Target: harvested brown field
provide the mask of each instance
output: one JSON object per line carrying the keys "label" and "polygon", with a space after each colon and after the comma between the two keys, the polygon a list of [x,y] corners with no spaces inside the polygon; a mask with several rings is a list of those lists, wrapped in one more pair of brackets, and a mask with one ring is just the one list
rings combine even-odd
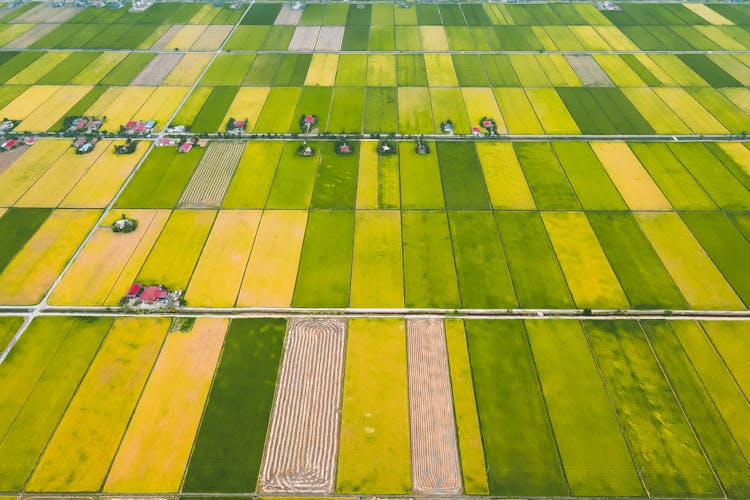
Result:
{"label": "harvested brown field", "polygon": [[192,45],[190,50],[217,50],[232,30],[232,25],[209,25]]}
{"label": "harvested brown field", "polygon": [[259,491],[286,493],[329,493],[333,491],[337,448],[346,324],[344,319],[312,318],[295,318],[290,320],[286,337],[283,363],[278,383],[269,433],[267,437],[263,463],[258,484]]}
{"label": "harvested brown field", "polygon": [[408,319],[407,327],[410,421],[411,425],[412,479],[414,492],[422,494],[457,494],[462,492],[461,471],[458,457],[455,424],[444,328],[442,320],[436,319]]}
{"label": "harvested brown field", "polygon": [[8,49],[24,49],[28,47],[32,44],[58,27],[58,24],[38,24],[7,43],[3,48]]}
{"label": "harvested brown field", "polygon": [[209,145],[180,199],[178,204],[179,208],[219,208],[244,149],[245,143],[239,142],[218,143],[214,142]]}
{"label": "harvested brown field", "polygon": [[303,11],[300,9],[296,10],[292,9],[289,5],[285,3],[282,7],[274,22],[275,25],[292,25],[296,26],[299,22]]}
{"label": "harvested brown field", "polygon": [[177,53],[164,53],[158,55],[152,59],[134,79],[129,85],[137,86],[141,85],[146,86],[151,86],[160,85],[164,79],[175,67],[183,59],[183,54]]}
{"label": "harvested brown field", "polygon": [[602,86],[615,87],[614,83],[591,55],[565,55],[566,59],[580,79],[584,86]]}
{"label": "harvested brown field", "polygon": [[172,25],[151,47],[152,50],[163,50],[166,46],[178,32],[182,29],[183,25]]}
{"label": "harvested brown field", "polygon": [[289,51],[313,51],[315,47],[321,26],[298,26],[295,30],[294,34],[289,44]]}

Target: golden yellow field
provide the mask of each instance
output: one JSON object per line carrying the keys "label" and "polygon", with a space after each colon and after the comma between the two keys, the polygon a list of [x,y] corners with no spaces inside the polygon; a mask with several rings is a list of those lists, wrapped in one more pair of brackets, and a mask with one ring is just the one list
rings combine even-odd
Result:
{"label": "golden yellow field", "polygon": [[8,104],[4,108],[0,109],[0,117],[6,117],[10,119],[23,120],[28,116],[36,109],[44,104],[48,99],[62,88],[62,86],[56,85],[35,85],[30,87]]}
{"label": "golden yellow field", "polygon": [[45,101],[44,105],[39,107],[27,116],[17,128],[21,131],[28,131],[39,132],[49,130],[64,114],[72,103],[77,102],[90,91],[93,87],[89,86],[80,86],[66,85]]}
{"label": "golden yellow field", "polygon": [[335,81],[338,66],[339,58],[338,54],[334,54],[314,53],[306,77],[304,84],[306,86],[333,86]]}
{"label": "golden yellow field", "polygon": [[595,60],[607,74],[617,87],[646,87],[645,83],[627,64],[619,55],[609,54],[593,54]]}
{"label": "golden yellow field", "polygon": [[367,57],[367,71],[366,80],[367,86],[396,86],[396,59],[394,54],[369,54]]}
{"label": "golden yellow field", "polygon": [[593,149],[626,203],[631,210],[671,210],[672,206],[626,143],[590,143]]}
{"label": "golden yellow field", "polygon": [[605,51],[614,50],[605,38],[596,30],[594,26],[582,25],[584,26],[569,26],[570,31],[574,34],[587,50],[598,51]]}
{"label": "golden yellow field", "polygon": [[553,86],[568,87],[574,87],[583,85],[577,75],[564,56],[557,54],[546,54],[544,55],[536,55],[536,59],[547,77]]}
{"label": "golden yellow field", "polygon": [[720,90],[728,99],[745,113],[750,115],[750,91],[746,88],[725,88]]}
{"label": "golden yellow field", "polygon": [[165,318],[118,318],[114,322],[104,342],[56,430],[30,481],[28,488],[32,491],[98,491],[101,487],[129,420],[161,347],[169,325],[169,320]]}
{"label": "golden yellow field", "polygon": [[55,210],[23,248],[11,261],[0,276],[0,304],[35,304],[40,300],[59,274],[100,215],[99,210]]}
{"label": "golden yellow field", "polygon": [[[149,225],[143,228],[143,232],[134,250],[111,287],[111,290],[106,297],[103,304],[109,306],[118,304],[120,300],[126,293],[131,284],[134,283],[139,272],[150,253],[171,214],[170,210],[159,210]],[[107,219],[111,222],[118,218],[120,214],[119,210],[108,213]]]}
{"label": "golden yellow field", "polygon": [[480,88],[468,87],[463,87],[461,90],[469,121],[472,126],[478,126],[482,117],[486,116],[494,119],[496,123],[498,133],[507,133],[507,129],[491,88],[482,87]]}
{"label": "golden yellow field", "polygon": [[7,169],[0,176],[0,206],[10,207],[16,203],[36,180],[46,172],[50,167],[70,146],[67,140],[51,140],[39,140]]}
{"label": "golden yellow field", "polygon": [[738,297],[678,215],[674,212],[660,213],[641,212],[634,214],[641,228],[646,235],[690,306],[697,309],[743,309],[742,301]]}
{"label": "golden yellow field", "polygon": [[268,210],[263,213],[252,251],[247,266],[237,301],[237,307],[288,307],[291,303],[295,285],[298,265],[307,221],[307,211],[299,210]]}
{"label": "golden yellow field", "polygon": [[583,212],[561,212],[543,212],[542,217],[559,262],[576,305],[583,308],[627,308],[629,303],[586,217]]}
{"label": "golden yellow field", "polygon": [[[102,305],[110,293],[139,245],[153,227],[161,229],[169,214],[168,210],[129,210],[127,216],[138,220],[139,227],[132,233],[115,233],[108,227],[100,227],[87,243],[49,298],[49,303],[55,305]],[[106,223],[111,224],[115,219],[119,218],[119,214],[112,213],[108,215]],[[120,298],[126,293],[123,289]]]}
{"label": "golden yellow field", "polygon": [[522,88],[495,88],[494,92],[507,127],[510,134],[543,134],[544,130],[536,117],[535,113]]}
{"label": "golden yellow field", "polygon": [[181,28],[169,42],[165,45],[164,49],[168,50],[179,49],[185,50],[190,48],[203,33],[207,26],[203,25],[186,25]]}
{"label": "golden yellow field", "polygon": [[253,129],[262,110],[270,89],[269,87],[241,87],[238,91],[225,116],[222,121],[222,127],[226,124],[230,117],[237,119],[248,119],[248,131]]}
{"label": "golden yellow field", "polygon": [[501,142],[477,142],[476,147],[492,204],[494,209],[527,210],[532,210],[536,208],[533,198],[514,150],[512,144]]}
{"label": "golden yellow field", "polygon": [[172,214],[138,275],[138,280],[145,283],[161,283],[173,290],[177,289],[184,290],[187,286],[206,239],[211,229],[216,214],[215,210],[175,210]]}
{"label": "golden yellow field", "polygon": [[423,51],[449,51],[450,49],[444,29],[442,26],[419,26]]}
{"label": "golden yellow field", "polygon": [[732,25],[734,23],[714,10],[703,4],[684,3],[684,6],[707,21],[714,25]]}
{"label": "golden yellow field", "polygon": [[181,60],[162,82],[161,86],[172,86],[189,85],[193,83],[198,77],[211,59],[212,55],[207,53],[189,53],[184,55]]}
{"label": "golden yellow field", "polygon": [[425,54],[424,59],[429,87],[458,87],[458,81],[450,54]]}
{"label": "golden yellow field", "polygon": [[[110,202],[128,176],[148,149],[148,143],[140,142],[136,147],[136,151],[129,155],[115,155],[111,142],[92,166],[60,203],[60,208],[103,208]],[[103,148],[108,145],[102,142],[96,148]]]}
{"label": "golden yellow field", "polygon": [[552,88],[529,88],[524,91],[540,123],[547,134],[580,134],[580,130],[556,90]]}
{"label": "golden yellow field", "polygon": [[620,29],[615,26],[601,25],[603,26],[595,26],[595,28],[600,35],[611,45],[613,50],[624,51],[638,51],[639,49]]}
{"label": "golden yellow field", "polygon": [[17,202],[15,206],[24,207],[57,207],[78,181],[82,178],[95,162],[111,145],[112,140],[103,140],[98,143],[96,148],[92,153],[85,155],[77,155],[74,149],[70,148],[39,178]]}
{"label": "golden yellow field", "polygon": [[180,486],[222,346],[228,323],[226,318],[198,318],[190,333],[172,333],[168,335],[111,467],[104,489],[108,492],[177,492]]}
{"label": "golden yellow field", "polygon": [[656,62],[646,54],[636,54],[635,57],[650,73],[659,80],[662,85],[667,86],[675,86],[679,84]]}
{"label": "golden yellow field", "polygon": [[359,164],[356,203],[356,209],[378,208],[378,156],[372,141],[360,141]]}
{"label": "golden yellow field", "polygon": [[157,122],[156,129],[158,130],[162,129],[168,125],[170,119],[186,95],[189,89],[188,87],[158,87],[143,104],[133,116],[134,119],[143,120],[153,120]]}
{"label": "golden yellow field", "polygon": [[728,154],[743,170],[746,174],[750,176],[750,149],[746,148],[742,143],[718,143],[718,146]]}
{"label": "golden yellow field", "polygon": [[143,105],[153,93],[156,87],[135,86],[133,87],[110,87],[85,114],[87,115],[106,116],[107,120],[103,128],[112,131],[117,131],[121,125],[123,125],[132,119],[145,120],[151,119],[151,117],[146,117],[136,116],[136,113]]}
{"label": "golden yellow field", "polygon": [[191,306],[232,307],[236,300],[261,217],[261,210],[221,210],[218,215],[197,265],[185,295]]}

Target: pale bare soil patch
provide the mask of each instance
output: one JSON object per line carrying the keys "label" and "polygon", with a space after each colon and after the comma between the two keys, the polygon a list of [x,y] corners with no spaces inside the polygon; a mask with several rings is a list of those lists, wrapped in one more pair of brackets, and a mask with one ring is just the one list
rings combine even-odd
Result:
{"label": "pale bare soil patch", "polygon": [[57,24],[38,24],[14,39],[3,47],[7,49],[25,49],[35,42],[55,29],[60,25]]}
{"label": "pale bare soil patch", "polygon": [[286,493],[329,493],[333,491],[338,434],[346,324],[344,319],[312,318],[293,318],[289,322],[281,374],[279,379],[270,428],[266,443],[263,463],[258,484],[259,491]]}
{"label": "pale bare soil patch", "polygon": [[209,145],[180,199],[178,206],[182,208],[219,208],[225,193],[244,150],[244,143],[240,142],[218,143],[214,142]]}
{"label": "pale bare soil patch", "polygon": [[313,51],[317,41],[320,29],[320,26],[298,26],[295,30],[294,34],[290,42],[289,47],[289,51]]}
{"label": "pale bare soil patch", "polygon": [[343,41],[344,31],[344,26],[322,26],[316,44],[316,51],[335,52],[339,52]]}
{"label": "pale bare soil patch", "polygon": [[80,12],[80,9],[67,7],[68,8],[53,8],[49,3],[45,3],[39,5],[20,15],[11,21],[13,24],[52,23],[64,23]]}
{"label": "pale bare soil patch", "polygon": [[147,86],[156,85],[160,85],[165,78],[183,58],[183,54],[177,53],[166,53],[155,56],[134,79],[130,84],[136,86],[143,85]]}
{"label": "pale bare soil patch", "polygon": [[582,82],[586,86],[604,86],[613,87],[614,84],[607,74],[599,65],[591,55],[566,55],[565,57]]}
{"label": "pale bare soil patch", "polygon": [[296,26],[299,22],[303,11],[291,9],[290,5],[284,4],[281,9],[274,22],[275,25],[292,25]]}
{"label": "pale bare soil patch", "polygon": [[412,472],[413,490],[419,494],[457,494],[462,491],[461,472],[458,456],[456,434],[444,326],[441,319],[407,319],[407,328],[410,422],[411,428]]}

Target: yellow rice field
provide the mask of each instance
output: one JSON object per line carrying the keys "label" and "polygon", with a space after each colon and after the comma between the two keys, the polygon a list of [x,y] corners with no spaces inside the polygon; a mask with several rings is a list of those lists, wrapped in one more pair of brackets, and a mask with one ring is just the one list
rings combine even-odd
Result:
{"label": "yellow rice field", "polygon": [[31,114],[36,109],[41,106],[52,96],[63,87],[59,85],[35,85],[30,87],[8,104],[4,108],[0,109],[0,116],[16,120],[23,120]]}
{"label": "yellow rice field", "polygon": [[0,206],[13,206],[18,200],[33,184],[69,148],[70,144],[66,141],[50,140],[39,140],[7,169],[0,176]]}
{"label": "yellow rice field", "polygon": [[198,77],[211,59],[212,55],[207,53],[189,53],[184,55],[180,61],[170,73],[165,78],[162,82],[161,86],[183,86],[192,84]]}
{"label": "yellow rice field", "polygon": [[261,210],[221,210],[217,217],[186,292],[186,298],[191,306],[232,307],[236,300],[261,217]]}
{"label": "yellow rice field", "polygon": [[676,213],[636,213],[635,216],[640,226],[691,307],[697,309],[743,309],[743,304],[684,223]]}
{"label": "yellow rice field", "polygon": [[746,148],[742,143],[718,143],[718,146],[732,158],[742,169],[746,174],[750,176],[750,149]]}
{"label": "yellow rice field", "polygon": [[0,46],[3,46],[11,42],[24,33],[28,31],[36,25],[33,24],[14,24],[9,26],[4,30],[0,34]]}
{"label": "yellow rice field", "polygon": [[704,108],[691,96],[683,88],[657,88],[653,90],[680,118],[693,132],[700,134],[713,133],[728,134],[729,132],[713,115]]}
{"label": "yellow rice field", "polygon": [[495,88],[494,91],[497,101],[510,134],[544,134],[544,131],[536,116],[532,107],[527,98],[523,89],[519,88]]}
{"label": "yellow rice field", "polygon": [[711,61],[715,63],[745,86],[750,86],[750,67],[743,64],[732,54],[712,54],[710,57]]}
{"label": "yellow rice field", "polygon": [[543,26],[532,26],[531,28],[535,36],[543,46],[544,50],[549,51],[554,51],[559,49]]}
{"label": "yellow rice field", "polygon": [[190,48],[203,33],[206,29],[206,25],[186,25],[181,28],[164,47],[164,49],[169,50],[180,49],[185,50]]}
{"label": "yellow rice field", "polygon": [[623,88],[622,91],[625,95],[633,104],[657,133],[662,134],[670,133],[673,134],[688,134],[692,131],[652,89],[644,87],[645,88]]}
{"label": "yellow rice field", "polygon": [[127,56],[127,52],[104,52],[99,56],[90,64],[69,81],[68,85],[93,85],[97,83],[103,78],[118,64]]}
{"label": "yellow rice field", "polygon": [[367,69],[366,82],[367,86],[396,86],[396,59],[394,54],[369,54],[367,57]]}
{"label": "yellow rice field", "polygon": [[24,207],[57,207],[75,185],[86,173],[105,150],[109,149],[112,140],[102,140],[94,151],[87,155],[77,155],[74,149],[70,148],[41,176],[17,202],[15,206]]}
{"label": "yellow rice field", "polygon": [[585,308],[627,308],[629,303],[584,213],[580,212],[561,212],[543,212],[542,217],[559,262],[576,305]]}
{"label": "yellow rice field", "polygon": [[[169,215],[169,210],[129,210],[127,216],[138,220],[139,225],[135,232],[124,234],[115,233],[108,227],[101,226],[88,242],[66,273],[49,298],[49,303],[55,305],[102,305],[107,297],[114,292],[113,288],[138,247],[151,231],[162,228]],[[108,214],[106,224],[110,224],[121,215],[114,213]],[[124,296],[126,290],[121,290],[120,297]]]}
{"label": "yellow rice field", "polygon": [[0,276],[0,304],[34,304],[38,302],[57,277],[100,215],[98,210],[55,210],[23,248],[11,261]]}
{"label": "yellow rice field", "polygon": [[133,118],[143,120],[153,120],[157,122],[157,130],[167,126],[170,119],[186,95],[189,89],[188,87],[157,87],[150,96],[143,104],[133,116]]}
{"label": "yellow rice field", "polygon": [[584,25],[580,26],[568,26],[570,30],[583,45],[587,50],[598,51],[604,51],[613,50],[613,49],[606,39],[596,30],[594,26]]}
{"label": "yellow rice field", "polygon": [[528,99],[542,127],[547,134],[580,134],[580,130],[555,89],[547,88],[530,88],[525,90]]}
{"label": "yellow rice field", "polygon": [[582,86],[583,85],[577,75],[564,56],[557,54],[547,54],[543,55],[536,55],[537,61],[542,68],[545,74],[553,86],[570,87]]}
{"label": "yellow rice field", "polygon": [[469,87],[462,87],[461,91],[470,124],[474,127],[478,125],[482,117],[487,116],[494,119],[496,123],[498,133],[506,133],[508,131],[492,91],[492,89],[484,87],[479,88]]}
{"label": "yellow rice field", "polygon": [[449,51],[450,49],[444,29],[442,26],[419,26],[423,51]]}
{"label": "yellow rice field", "polygon": [[164,318],[118,318],[114,322],[104,342],[56,430],[30,481],[28,488],[32,491],[98,491],[101,487],[136,404],[164,340],[170,321]]}
{"label": "yellow rice field", "polygon": [[[171,213],[169,210],[159,210],[149,224],[145,226],[136,246],[132,253],[126,261],[111,287],[111,291],[106,296],[103,304],[109,306],[118,304],[120,300],[126,293],[131,284],[135,282],[138,274],[160,235]],[[108,214],[109,221],[113,221],[119,217],[120,213],[114,211]]]}
{"label": "yellow rice field", "polygon": [[643,81],[627,64],[619,55],[609,54],[596,54],[592,56],[614,83],[617,87],[647,87]]}
{"label": "yellow rice field", "polygon": [[213,224],[216,212],[212,210],[175,210],[171,216],[138,276],[138,280],[145,283],[161,283],[173,290],[184,290],[189,281],[196,263]]}
{"label": "yellow rice field", "polygon": [[71,55],[71,52],[46,52],[46,53],[5,82],[8,85],[28,85],[33,84],[53,68],[62,62]]}
{"label": "yellow rice field", "polygon": [[[60,204],[60,208],[103,208],[111,201],[125,180],[148,149],[148,143],[140,142],[136,147],[136,151],[129,155],[115,155],[111,142],[102,154],[64,199]],[[96,148],[103,148],[108,144],[100,143]]]}
{"label": "yellow rice field", "polygon": [[450,54],[424,54],[424,58],[428,84],[431,87],[458,87],[458,81]]}
{"label": "yellow rice field", "polygon": [[613,50],[624,51],[636,51],[640,49],[616,26],[606,25],[596,26],[594,27],[600,35],[609,43]]}
{"label": "yellow rice field", "polygon": [[[432,132],[433,126],[429,90],[425,87],[398,87],[398,103],[399,125],[401,133],[416,132]],[[423,114],[425,110],[429,111],[427,115]]]}
{"label": "yellow rice field", "polygon": [[66,85],[54,94],[41,106],[28,115],[18,127],[18,130],[27,131],[40,132],[49,130],[65,113],[72,103],[76,102],[86,95],[93,87],[89,86],[80,86]]}
{"label": "yellow rice field", "polygon": [[306,77],[304,84],[306,86],[334,86],[339,60],[338,54],[332,54],[314,53]]}
{"label": "yellow rice field", "polygon": [[[85,114],[88,115],[104,115],[108,118],[103,129],[117,131],[121,125],[123,125],[132,119],[147,120],[153,118],[149,116],[143,117],[135,114],[144,104],[154,92],[156,87],[136,86],[132,87],[112,87],[105,92],[100,98]],[[111,100],[102,107],[99,107],[99,101],[105,102],[111,98]]]}
{"label": "yellow rice field", "polygon": [[750,91],[746,88],[724,88],[720,90],[723,94],[746,114],[750,115]]}
{"label": "yellow rice field", "polygon": [[481,433],[474,394],[474,388],[463,320],[445,320],[446,342],[448,352],[457,430],[465,492],[470,495],[487,495],[489,492]]}
{"label": "yellow rice field", "polygon": [[229,320],[221,318],[198,318],[190,333],[169,333],[113,462],[103,490],[110,492],[177,492],[180,486],[219,356]]}
{"label": "yellow rice field", "polygon": [[678,85],[671,75],[665,71],[660,65],[646,54],[636,54],[635,57],[650,73],[659,80],[662,85],[667,86],[674,86]]}
{"label": "yellow rice field", "polygon": [[0,208],[0,217],[1,219],[3,215],[7,212],[7,208]]}
{"label": "yellow rice field", "polygon": [[360,144],[356,203],[356,209],[371,209],[378,208],[378,156],[372,141],[362,141]]}
{"label": "yellow rice field", "polygon": [[268,210],[263,213],[242,283],[236,306],[243,307],[261,306],[270,307],[288,307],[291,303],[307,220],[307,210]]}
{"label": "yellow rice field", "polygon": [[536,208],[533,198],[514,150],[512,144],[500,142],[477,142],[476,147],[492,204],[494,209],[527,210],[532,210]]}
{"label": "yellow rice field", "polygon": [[514,70],[517,75],[520,82],[523,87],[550,87],[552,86],[543,69],[536,58],[532,55],[528,54],[510,54],[508,57]]}
{"label": "yellow rice field", "polygon": [[671,210],[672,206],[626,143],[590,143],[593,149],[626,203],[631,210]]}

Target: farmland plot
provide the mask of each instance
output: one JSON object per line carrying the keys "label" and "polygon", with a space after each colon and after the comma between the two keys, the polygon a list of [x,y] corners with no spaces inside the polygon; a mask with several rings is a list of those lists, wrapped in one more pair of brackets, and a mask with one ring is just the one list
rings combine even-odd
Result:
{"label": "farmland plot", "polygon": [[[0,206],[8,207],[14,205],[18,200],[68,149],[69,145],[66,141],[46,140],[41,140],[29,149],[18,149],[24,154],[0,172]],[[3,162],[8,157],[4,156],[14,153],[3,153]]]}
{"label": "farmland plot", "polygon": [[180,63],[184,56],[183,54],[175,53],[163,53],[158,55],[148,63],[138,75],[133,80],[130,85],[160,85],[166,76]]}
{"label": "farmland plot", "polygon": [[265,449],[263,466],[260,473],[258,489],[264,492],[284,492],[328,493],[333,491],[336,456],[338,445],[338,418],[340,406],[344,352],[346,319],[308,318],[290,319],[286,337],[283,362]]}
{"label": "farmland plot", "polygon": [[207,149],[181,196],[178,202],[178,208],[219,208],[244,149],[244,144],[240,142],[230,143],[211,143]]}
{"label": "farmland plot", "polygon": [[408,319],[407,326],[410,420],[411,424],[412,476],[413,490],[418,494],[456,494],[462,492],[460,468],[457,447],[444,326],[441,319]]}

